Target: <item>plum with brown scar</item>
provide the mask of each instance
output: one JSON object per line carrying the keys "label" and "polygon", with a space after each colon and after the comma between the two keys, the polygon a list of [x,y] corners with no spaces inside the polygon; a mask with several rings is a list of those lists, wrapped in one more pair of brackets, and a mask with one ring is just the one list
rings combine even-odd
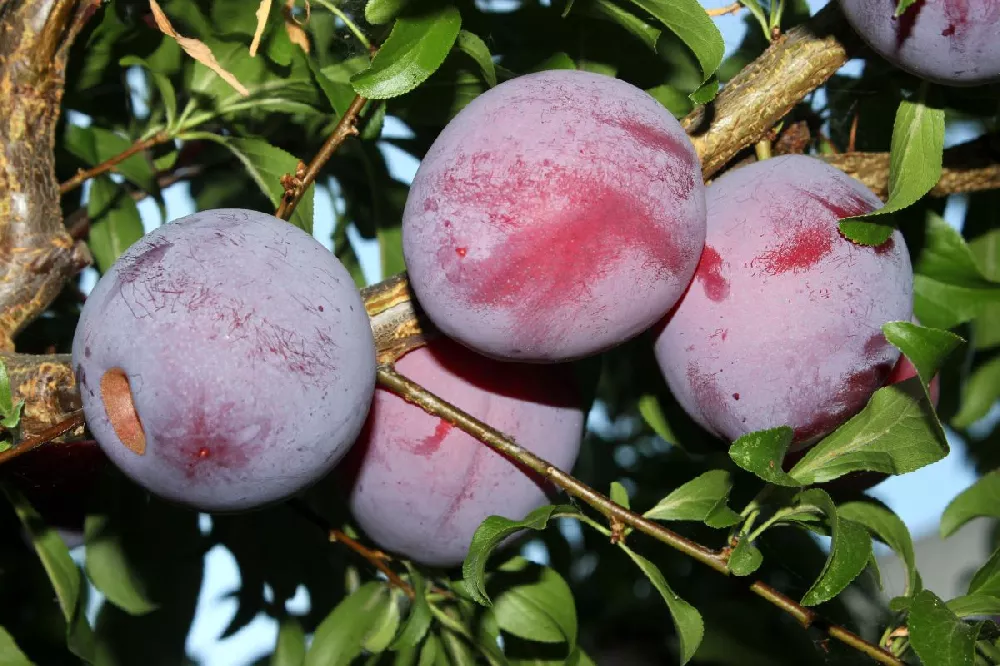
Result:
{"label": "plum with brown scar", "polygon": [[[546,492],[554,490],[543,479],[506,458],[459,429],[379,387],[364,431],[339,469],[351,483],[350,506],[358,523],[379,546],[431,566],[450,566],[463,561],[478,525],[492,514],[519,520],[532,510],[546,503]],[[514,438],[521,445],[566,472],[570,472],[580,448],[584,418],[571,371],[563,365],[542,366],[497,362],[477,354],[445,338],[438,338],[428,346],[405,354],[395,365],[400,372],[475,417]]]}
{"label": "plum with brown scar", "polygon": [[170,223],[146,235],[125,252],[99,282],[86,302],[75,334],[73,356],[88,427],[109,458],[137,483],[165,498],[206,511],[235,511],[253,508],[289,497],[321,478],[342,458],[361,430],[374,393],[376,358],[373,336],[363,302],[347,270],[329,251],[305,232],[270,215],[238,208],[203,211]]}
{"label": "plum with brown scar", "polygon": [[646,92],[618,79],[587,72],[561,70],[525,75],[501,84],[473,100],[441,132],[419,167],[407,200],[402,225],[404,255],[412,287],[424,311],[444,334],[492,358],[528,362],[561,362],[592,355],[626,341],[650,327],[674,305],[691,278],[703,246],[705,230],[704,186],[698,157],[677,120]]}
{"label": "plum with brown scar", "polygon": [[885,383],[900,355],[880,331],[886,322],[909,320],[912,312],[913,275],[905,240],[897,230],[879,247],[857,245],[839,233],[839,219],[870,212],[882,203],[859,182],[835,168],[808,156],[796,155],[770,159],[726,173],[708,188],[708,227],[706,246],[692,284],[675,310],[666,319],[654,345],[658,362],[674,395],[687,412],[705,428],[729,442],[754,431],[786,425],[795,429],[795,443],[801,446],[818,440],[863,408],[873,392]]}

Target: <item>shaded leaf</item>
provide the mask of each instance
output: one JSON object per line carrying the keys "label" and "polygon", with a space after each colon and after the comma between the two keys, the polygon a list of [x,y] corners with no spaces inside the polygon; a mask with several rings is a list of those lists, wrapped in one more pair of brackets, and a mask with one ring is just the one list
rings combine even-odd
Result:
{"label": "shaded leaf", "polygon": [[1000,596],[1000,549],[996,549],[988,559],[975,573],[969,583],[968,590],[969,594]]}
{"label": "shaded leaf", "polygon": [[920,577],[916,567],[914,550],[911,536],[906,525],[897,515],[887,508],[870,502],[856,501],[840,505],[837,510],[841,518],[851,520],[863,526],[897,553],[903,561],[907,575],[907,579],[903,595],[908,596],[920,590],[921,584]]}
{"label": "shaded leaf", "polygon": [[948,504],[942,515],[940,525],[940,534],[943,539],[951,535],[966,523],[974,518],[985,516],[996,518],[1000,518],[1000,470],[995,470],[980,478],[971,486],[963,491]]}
{"label": "shaded leaf", "polygon": [[987,415],[1000,396],[1000,356],[997,356],[975,368],[962,385],[960,409],[951,422],[956,428],[966,428]]}
{"label": "shaded leaf", "polygon": [[0,627],[0,666],[35,666],[20,649],[13,638],[6,629]]}
{"label": "shaded leaf", "polygon": [[456,42],[456,46],[463,52],[470,56],[475,61],[482,71],[485,80],[490,87],[497,86],[497,80],[495,68],[489,49],[483,40],[475,34],[461,29]]}
{"label": "shaded leaf", "polygon": [[280,621],[275,649],[270,662],[270,666],[303,666],[305,660],[306,650],[305,633],[299,621],[295,617],[287,616]]}
{"label": "shaded leaf", "polygon": [[577,617],[572,591],[560,575],[550,568],[534,564],[520,557],[516,557],[500,567],[498,571],[524,573],[529,582],[508,587],[494,596],[493,605],[494,614],[499,627],[513,635],[528,640],[547,643],[568,643],[571,647],[575,645],[577,632]]}
{"label": "shaded leaf", "polygon": [[794,498],[798,504],[817,507],[826,517],[830,528],[831,538],[830,552],[819,576],[802,598],[801,603],[806,606],[813,606],[831,600],[839,594],[865,569],[872,555],[872,540],[863,526],[851,520],[842,518],[829,495],[821,489],[813,488],[800,493]]}
{"label": "shaded leaf", "polygon": [[661,22],[681,39],[695,55],[703,72],[703,81],[707,81],[720,65],[725,51],[725,45],[721,34],[714,22],[697,0],[630,0],[636,5],[646,11]]}
{"label": "shaded leaf", "polygon": [[106,176],[99,176],[92,181],[87,210],[92,221],[89,236],[89,244],[101,273],[110,269],[119,256],[144,235],[145,231],[136,203],[123,189]]}
{"label": "shaded leaf", "polygon": [[362,652],[363,645],[370,632],[373,625],[385,611],[385,605],[390,603],[389,592],[384,583],[372,581],[365,584],[339,604],[320,624],[316,629],[312,643],[306,655],[305,666],[346,666]]}
{"label": "shaded leaf", "polygon": [[957,616],[961,618],[977,616],[995,616],[1000,615],[1000,597],[981,594],[977,593],[959,597],[948,601],[946,605],[949,610]]}
{"label": "shaded leaf", "polygon": [[[113,131],[94,126],[82,127],[75,125],[69,125],[66,130],[63,141],[65,148],[75,156],[90,166],[95,166],[123,153],[133,146],[133,141]],[[157,191],[155,176],[149,163],[140,152],[118,162],[113,170],[143,190],[152,193]]]}
{"label": "shaded leaf", "polygon": [[978,632],[977,628],[963,622],[932,592],[925,590],[918,593],[910,606],[908,622],[910,642],[914,650],[923,662],[935,666],[973,666],[975,662],[975,643]]}
{"label": "shaded leaf", "polygon": [[733,574],[737,576],[746,576],[751,574],[757,570],[763,562],[763,556],[760,550],[746,538],[741,538],[730,554],[729,561],[729,567]]}

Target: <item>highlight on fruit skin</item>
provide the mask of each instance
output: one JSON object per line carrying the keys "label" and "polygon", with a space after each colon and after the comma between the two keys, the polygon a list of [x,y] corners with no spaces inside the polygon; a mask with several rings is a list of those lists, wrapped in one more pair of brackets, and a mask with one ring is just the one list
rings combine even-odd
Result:
{"label": "highlight on fruit skin", "polygon": [[374,392],[376,363],[374,341],[365,307],[349,273],[333,255],[307,233],[271,215],[239,208],[202,211],[157,228],[130,247],[100,280],[85,303],[73,342],[72,357],[89,429],[112,462],[138,483],[161,497],[205,511],[234,511],[254,508],[289,497],[321,478],[341,459],[360,432]]}
{"label": "highlight on fruit skin", "polygon": [[[456,566],[466,557],[471,540],[480,523],[493,514],[519,521],[536,508],[550,502],[546,494],[554,489],[543,479],[460,430],[383,388],[378,388],[363,433],[338,470],[350,487],[349,503],[357,524],[382,548],[430,566]],[[483,357],[446,338],[438,338],[425,347],[409,352],[395,363],[398,371],[466,412],[516,440],[520,445],[568,473],[576,461],[583,433],[584,417],[572,371],[566,366],[505,363]]]}
{"label": "highlight on fruit skin", "polygon": [[695,277],[683,299],[663,324],[655,343],[656,358],[673,394],[693,419],[719,437],[731,442],[746,433],[786,425],[795,429],[795,443],[800,446],[819,440],[864,407],[873,392],[884,384],[901,354],[881,333],[885,322],[910,320],[913,302],[913,275],[906,243],[898,229],[880,247],[861,246],[839,233],[838,220],[877,209],[883,204],[857,180],[815,158],[798,155],[771,158],[727,173],[708,187],[708,235]]}
{"label": "highlight on fruit skin", "polygon": [[424,311],[442,332],[479,353],[498,359],[531,362],[559,362],[585,357],[609,349],[647,330],[676,303],[694,271],[705,239],[704,187],[698,155],[677,120],[646,92],[616,78],[575,70],[555,70],[522,76],[503,83],[472,100],[442,131],[419,166],[406,203],[402,225],[403,250],[411,285]]}
{"label": "highlight on fruit skin", "polygon": [[849,23],[872,49],[895,66],[928,80],[952,86],[964,86],[985,84],[1000,80],[1000,0],[918,0],[908,7],[900,17],[894,16],[898,0],[840,0],[840,5]]}

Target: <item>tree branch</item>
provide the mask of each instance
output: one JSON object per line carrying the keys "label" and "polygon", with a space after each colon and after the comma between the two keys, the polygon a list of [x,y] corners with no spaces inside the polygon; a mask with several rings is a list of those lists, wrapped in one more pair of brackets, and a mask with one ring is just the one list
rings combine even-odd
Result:
{"label": "tree branch", "polygon": [[173,138],[166,132],[160,132],[144,140],[134,142],[131,146],[122,152],[87,170],[79,170],[76,175],[60,185],[59,190],[60,195],[71,191],[89,179],[113,170],[120,163],[134,155],[169,141]]}
{"label": "tree branch", "polygon": [[82,410],[77,410],[62,421],[41,431],[36,435],[25,439],[18,443],[12,448],[0,453],[0,466],[49,442],[77,428],[82,428],[85,422]]}
{"label": "tree branch", "polygon": [[85,245],[74,242],[63,227],[54,163],[55,128],[64,87],[65,60],[70,44],[96,6],[92,0],[9,0],[2,8],[4,29],[0,37],[0,88],[7,91],[0,101],[0,351],[13,351],[13,337],[25,326],[48,307],[68,279],[92,261]]}
{"label": "tree branch", "polygon": [[330,136],[313,159],[302,177],[294,179],[294,185],[286,190],[285,194],[276,212],[276,216],[287,221],[291,216],[305,192],[316,179],[321,169],[348,137],[357,135],[358,131],[356,125],[359,114],[367,100],[358,94],[353,100]]}

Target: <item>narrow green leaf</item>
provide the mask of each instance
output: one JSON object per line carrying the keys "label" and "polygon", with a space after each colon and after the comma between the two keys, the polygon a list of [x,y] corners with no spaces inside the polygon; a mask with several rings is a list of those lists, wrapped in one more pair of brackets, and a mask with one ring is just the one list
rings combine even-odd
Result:
{"label": "narrow green leaf", "polygon": [[369,0],[365,6],[365,19],[370,23],[374,25],[381,25],[387,23],[398,15],[409,4],[410,0]]}
{"label": "narrow green leaf", "polygon": [[442,8],[419,16],[398,18],[389,36],[373,59],[370,67],[354,76],[351,81],[357,93],[369,99],[385,99],[402,95],[412,90],[422,83],[440,67],[457,39],[461,25],[461,17],[458,10],[452,6]]}
{"label": "narrow green leaf", "polygon": [[987,415],[1000,396],[1000,356],[996,356],[975,369],[967,379],[962,387],[960,409],[950,422],[957,428],[966,428]]}
{"label": "narrow green leaf", "polygon": [[815,506],[826,515],[830,529],[831,537],[831,546],[829,555],[819,576],[802,598],[801,603],[806,606],[814,606],[832,599],[842,592],[866,567],[872,554],[872,542],[865,528],[858,523],[840,516],[830,496],[824,490],[813,488],[801,492],[793,499],[801,505]]}
{"label": "narrow green leaf", "polygon": [[418,570],[409,565],[410,581],[413,586],[415,594],[405,623],[390,648],[396,650],[417,646],[427,633],[432,621],[432,614],[426,596],[426,582]]}
{"label": "narrow green leaf", "polygon": [[7,484],[0,484],[0,488],[7,497],[25,528],[53,587],[67,626],[67,645],[72,652],[90,665],[95,663],[95,645],[94,634],[85,616],[84,599],[82,594],[83,578],[80,570],[72,559],[65,543],[58,533],[45,524],[41,517],[21,493]]}
{"label": "narrow green leaf", "polygon": [[984,516],[1000,518],[1000,470],[995,470],[979,478],[974,484],[962,492],[949,503],[943,512],[940,524],[940,534],[943,539],[951,535],[971,519]]}
{"label": "narrow green leaf", "polygon": [[354,91],[348,80],[344,81],[336,81],[330,78],[323,69],[319,67],[311,57],[308,61],[315,81],[337,114],[338,118],[343,116],[350,106],[355,96]]}
{"label": "narrow green leaf", "polygon": [[[68,125],[63,140],[67,150],[88,165],[95,166],[126,151],[133,145],[133,141],[110,130],[93,126],[83,127],[76,125]],[[119,162],[113,170],[146,192],[154,193],[157,191],[156,180],[151,165],[141,152]]]}
{"label": "narrow green leaf", "polygon": [[[994,229],[989,232],[969,241],[968,247],[973,256],[980,271],[989,280],[995,282],[1000,280],[1000,229]],[[973,339],[977,349],[987,349],[1000,346],[1000,301],[989,305],[982,309],[973,322]]]}
{"label": "narrow green leaf", "polygon": [[739,515],[732,511],[726,504],[732,485],[731,477],[726,470],[716,469],[703,474],[677,488],[655,506],[643,515],[648,518],[658,520],[683,520],[706,521],[710,518],[717,524],[727,522],[731,525],[739,521]]}
{"label": "narrow green leaf", "polygon": [[678,36],[693,52],[703,72],[703,82],[708,80],[716,71],[721,63],[725,52],[725,45],[721,34],[714,22],[697,0],[630,0],[637,6],[649,13]]}
{"label": "narrow green leaf", "polygon": [[372,581],[365,584],[344,600],[324,619],[316,629],[312,643],[306,655],[305,666],[347,666],[362,652],[363,644],[369,633],[372,626],[384,612],[384,605],[389,602],[389,593],[387,587],[381,582]]}
{"label": "narrow green leaf", "polygon": [[89,245],[102,273],[107,271],[122,253],[143,236],[145,232],[136,203],[126,191],[105,175],[93,179],[87,207],[92,222],[89,237]]}
{"label": "narrow green leaf", "polygon": [[783,471],[782,462],[793,437],[793,430],[788,426],[775,428],[746,434],[737,439],[730,447],[729,455],[737,465],[769,483],[790,487],[803,485]]}
{"label": "narrow green leaf", "polygon": [[515,557],[500,567],[499,572],[520,574],[514,579],[526,581],[499,591],[494,597],[493,608],[496,620],[500,628],[515,636],[528,640],[547,643],[568,643],[571,649],[575,646],[577,634],[577,617],[572,591],[562,577],[552,569],[534,564],[520,557]]}
{"label": "narrow green leaf", "polygon": [[668,423],[658,400],[654,395],[647,394],[640,397],[638,404],[638,409],[646,424],[660,437],[669,443],[676,443],[677,439],[670,427]]}
{"label": "narrow green leaf", "polygon": [[573,507],[546,505],[533,511],[522,521],[515,521],[499,516],[491,516],[485,519],[476,530],[470,545],[468,554],[463,564],[463,577],[468,593],[478,603],[485,606],[490,606],[491,602],[486,592],[484,580],[486,562],[493,551],[504,539],[524,529],[543,530],[556,512],[577,512]]}
{"label": "narrow green leaf", "polygon": [[401,611],[399,603],[399,594],[390,594],[381,607],[381,612],[371,618],[371,624],[362,642],[362,646],[366,652],[377,654],[385,651],[393,641],[399,629],[401,621]]}
{"label": "narrow green leaf", "polygon": [[882,506],[870,502],[856,501],[840,505],[837,510],[841,518],[851,520],[865,527],[873,535],[881,540],[900,556],[906,569],[907,579],[904,590],[904,596],[909,596],[921,589],[921,580],[916,567],[914,550],[911,536],[904,522],[892,511]]}
{"label": "narrow green leaf", "polygon": [[991,554],[988,559],[975,573],[969,583],[968,590],[968,594],[974,594],[1000,596],[1000,547]]}
{"label": "narrow green leaf", "polygon": [[622,484],[616,481],[611,483],[609,496],[612,501],[621,506],[627,509],[630,509],[628,492]]}
{"label": "narrow green leaf", "polygon": [[299,621],[295,617],[285,616],[280,623],[275,649],[270,661],[270,666],[304,666],[306,651],[305,633]]}
{"label": "narrow green leaf", "polygon": [[162,73],[156,71],[143,59],[134,55],[129,55],[120,59],[119,64],[123,67],[136,66],[141,67],[150,78],[160,94],[160,100],[163,104],[168,129],[173,128],[177,115],[177,108],[176,93],[170,79]]}
{"label": "narrow green leaf", "polygon": [[929,383],[951,353],[965,342],[962,338],[948,331],[920,326],[910,322],[898,321],[885,323],[882,328],[887,340],[903,352],[913,364],[925,386]]}
{"label": "narrow green leaf", "polygon": [[950,611],[960,618],[979,616],[996,616],[1000,615],[1000,597],[982,594],[977,593],[959,597],[948,601],[946,605]]}
{"label": "narrow green leaf", "polygon": [[579,12],[586,15],[612,22],[619,25],[636,37],[648,48],[652,51],[656,51],[656,46],[662,31],[636,16],[610,0],[591,0],[583,4]]}
{"label": "narrow green leaf", "polygon": [[690,661],[693,657],[704,636],[704,623],[700,613],[691,605],[676,594],[669,586],[661,571],[651,562],[619,542],[620,547],[633,559],[665,601],[674,622],[680,642],[680,662],[682,666]]}
{"label": "narrow green leaf", "polygon": [[496,70],[489,49],[484,41],[477,35],[465,30],[461,30],[456,41],[456,45],[460,50],[468,55],[476,62],[483,74],[484,79],[491,88],[497,85]]}
{"label": "narrow green leaf", "polygon": [[[295,174],[299,160],[291,154],[260,139],[223,136],[205,132],[190,132],[184,138],[206,139],[220,144],[228,149],[238,158],[252,178],[269,198],[274,206],[278,206],[285,192],[280,179],[286,174]],[[289,221],[308,233],[312,233],[313,221],[315,185],[312,185],[303,197]]]}
{"label": "narrow green leaf", "polygon": [[760,550],[755,546],[746,538],[741,538],[730,554],[729,562],[729,566],[732,573],[737,576],[746,576],[755,572],[761,565],[763,561],[763,556]]}
{"label": "narrow green leaf", "polygon": [[35,666],[20,649],[13,638],[6,629],[0,626],[0,666]]}
{"label": "narrow green leaf", "polygon": [[788,473],[802,484],[822,483],[856,471],[872,471],[897,474],[910,472],[941,459],[947,455],[949,448],[934,410],[919,379],[915,377],[877,390],[863,410],[811,449]]}
{"label": "narrow green leaf", "polygon": [[899,211],[910,206],[926,194],[940,179],[944,146],[945,120],[944,110],[931,108],[922,103],[903,100],[897,109],[891,143],[888,197],[884,206],[868,214],[850,219],[865,220]]}
{"label": "narrow green leaf", "polygon": [[978,632],[977,627],[962,622],[945,604],[942,600],[927,589],[918,593],[911,604],[908,619],[910,642],[914,650],[924,664],[936,666],[975,666],[975,643]]}

